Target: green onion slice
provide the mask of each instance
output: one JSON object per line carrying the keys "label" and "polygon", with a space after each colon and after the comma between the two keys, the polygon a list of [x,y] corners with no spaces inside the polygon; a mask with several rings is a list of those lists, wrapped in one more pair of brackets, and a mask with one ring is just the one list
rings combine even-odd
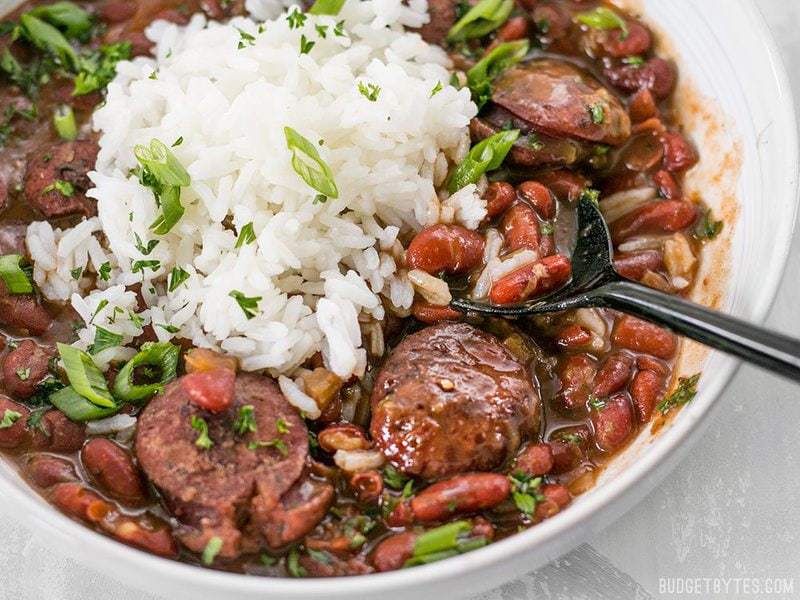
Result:
{"label": "green onion slice", "polygon": [[529,40],[519,40],[500,44],[488,53],[467,72],[467,85],[471,90],[473,99],[480,109],[492,96],[491,82],[505,70],[525,57],[529,49]]}
{"label": "green onion slice", "polygon": [[14,294],[28,294],[33,292],[33,286],[28,276],[20,265],[23,258],[21,255],[13,254],[0,256],[0,275],[9,293]]}
{"label": "green onion slice", "polygon": [[[137,403],[148,399],[162,390],[164,385],[176,377],[177,366],[180,354],[180,347],[169,343],[158,343],[148,342],[143,345],[139,353],[129,360],[119,372],[114,382],[113,391],[115,397],[121,401]],[[143,366],[151,366],[160,369],[160,376],[157,382],[149,384],[134,384],[134,377],[136,369]]]}
{"label": "green onion slice", "polygon": [[577,14],[575,18],[578,22],[594,29],[605,30],[622,29],[622,40],[629,34],[625,20],[612,10],[602,6],[590,11]]}
{"label": "green onion slice", "polygon": [[149,227],[155,234],[164,235],[168,233],[177,223],[182,217],[185,211],[183,206],[180,201],[181,188],[177,186],[168,186],[161,191],[157,196],[160,202],[161,208],[161,213]]}
{"label": "green onion slice", "polygon": [[152,139],[149,147],[142,145],[135,145],[134,154],[141,165],[149,171],[158,182],[165,186],[175,186],[186,187],[191,184],[191,179],[188,173],[168,147],[158,139]]}
{"label": "green onion slice", "polygon": [[338,190],[331,169],[319,154],[315,146],[298,132],[290,127],[284,127],[284,131],[288,149],[292,151],[291,163],[294,170],[309,186],[328,197],[338,198]]}
{"label": "green onion slice", "polygon": [[95,405],[110,408],[117,408],[116,403],[108,389],[104,375],[94,363],[89,355],[77,348],[58,342],[57,346],[68,378],[74,390],[80,395]]}
{"label": "green onion slice", "polygon": [[56,130],[60,138],[66,141],[72,141],[77,138],[78,132],[75,117],[72,108],[68,105],[61,105],[54,111],[53,122]]}
{"label": "green onion slice", "polygon": [[519,135],[519,130],[509,130],[499,132],[473,146],[466,159],[459,164],[454,170],[447,181],[447,188],[450,193],[454,193],[467,185],[477,182],[484,173],[499,168]]}
{"label": "green onion slice", "polygon": [[123,341],[123,335],[112,332],[102,327],[96,326],[95,329],[95,336],[93,344],[88,348],[90,355],[95,355],[107,349],[117,347],[121,345]]}
{"label": "green onion slice", "polygon": [[407,567],[434,562],[473,550],[486,545],[487,541],[484,536],[468,537],[472,527],[469,521],[462,520],[447,524],[428,531],[420,535],[415,541],[413,555],[403,565]]}
{"label": "green onion slice", "polygon": [[306,12],[313,15],[329,15],[334,16],[339,13],[345,2],[345,0],[316,0],[309,10]]}
{"label": "green onion slice", "polygon": [[66,1],[60,1],[52,4],[36,7],[28,13],[49,23],[63,30],[65,35],[69,38],[81,38],[91,31],[93,24],[91,15],[87,12],[72,2]]}
{"label": "green onion slice", "polygon": [[63,34],[55,27],[29,13],[20,16],[20,29],[22,36],[39,48],[54,55],[65,67],[71,70],[76,70],[79,60],[77,54]]}
{"label": "green onion slice", "polygon": [[448,32],[447,41],[454,42],[483,37],[501,26],[508,18],[514,6],[513,0],[481,0],[466,13]]}
{"label": "green onion slice", "polygon": [[49,400],[54,406],[60,410],[70,419],[77,422],[82,422],[95,420],[107,417],[117,413],[120,409],[122,405],[115,405],[112,407],[102,407],[92,403],[75,391],[73,387],[69,386],[61,389],[53,393],[49,396]]}

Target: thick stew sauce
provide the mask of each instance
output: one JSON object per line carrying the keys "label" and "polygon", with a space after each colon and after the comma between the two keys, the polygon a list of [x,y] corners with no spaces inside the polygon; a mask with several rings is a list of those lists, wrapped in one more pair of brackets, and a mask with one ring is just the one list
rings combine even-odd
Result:
{"label": "thick stew sauce", "polygon": [[[388,348],[372,362],[363,380],[341,381],[316,358],[304,366],[305,391],[321,407],[321,418],[309,420],[286,401],[272,377],[238,371],[235,359],[184,344],[155,375],[147,362],[114,366],[104,375],[110,386],[120,376],[152,391],[116,415],[65,413],[51,401],[67,382],[56,344],[72,342],[75,313],[43,301],[33,286],[0,279],[0,445],[35,489],[66,515],[131,546],[165,557],[243,573],[300,577],[354,575],[424,564],[473,550],[554,516],[592,485],[601,466],[654,418],[691,399],[697,377],[673,382],[672,371],[680,341],[670,332],[623,313],[586,309],[527,320],[476,319],[451,309],[442,298],[441,277],[461,293],[498,304],[517,303],[555,289],[570,280],[576,201],[587,194],[598,202],[613,234],[616,270],[625,277],[671,293],[686,294],[693,285],[702,242],[718,234],[721,224],[682,188],[684,173],[698,161],[697,153],[673,116],[673,93],[678,75],[673,62],[655,53],[656,36],[643,21],[605,2],[557,0],[429,0],[430,22],[418,31],[426,41],[445,47],[455,64],[452,85],[469,86],[480,111],[469,126],[474,150],[511,132],[505,161],[478,182],[489,214],[476,230],[445,222],[406,236],[404,261],[418,291],[410,316],[394,312],[382,326]],[[4,264],[27,257],[25,226],[36,219],[69,225],[97,212],[87,193],[98,148],[89,120],[120,60],[148,54],[152,47],[142,30],[156,18],[185,23],[195,11],[220,20],[244,13],[243,2],[161,0],[54,3],[36,0],[7,15],[0,28],[0,249]]]}

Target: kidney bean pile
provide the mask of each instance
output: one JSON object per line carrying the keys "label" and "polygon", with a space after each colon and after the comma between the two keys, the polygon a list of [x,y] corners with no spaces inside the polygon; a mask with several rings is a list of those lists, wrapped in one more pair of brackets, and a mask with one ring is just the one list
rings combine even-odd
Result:
{"label": "kidney bean pile", "polygon": [[[68,516],[129,545],[168,558],[242,573],[292,577],[357,575],[424,564],[473,550],[555,516],[592,485],[601,467],[655,416],[690,400],[697,379],[681,380],[669,395],[679,341],[671,332],[623,313],[585,309],[522,321],[466,318],[426,288],[422,277],[410,314],[392,313],[382,325],[388,351],[372,359],[365,379],[342,382],[315,357],[302,370],[306,391],[323,413],[314,421],[297,414],[269,376],[237,372],[236,360],[184,344],[176,378],[144,406],[127,405],[116,418],[124,424],[106,432],[68,417],[48,400],[67,382],[57,363],[56,341],[70,343],[76,314],[33,293],[12,293],[0,282],[0,444],[34,488]],[[598,201],[613,236],[615,269],[625,277],[671,293],[685,294],[693,284],[701,245],[722,227],[696,199],[683,195],[683,177],[699,157],[673,115],[676,66],[655,53],[655,34],[639,19],[596,0],[503,0],[493,10],[504,14],[480,36],[454,40],[451,32],[476,2],[429,0],[431,19],[418,33],[451,53],[459,83],[478,60],[509,42],[528,40],[528,55],[496,72],[469,130],[474,144],[503,131],[520,131],[503,164],[475,182],[488,214],[475,231],[445,219],[405,238],[405,270],[445,279],[456,292],[499,305],[519,302],[558,288],[570,279],[576,201],[586,194]],[[73,79],[34,47],[0,28],[0,108],[0,255],[25,255],[25,224],[43,218],[63,227],[97,211],[86,193],[98,148],[87,122],[104,89],[72,96]],[[88,51],[124,42],[127,56],[146,55],[152,48],[142,29],[155,18],[184,23],[197,10],[216,20],[244,13],[243,1],[101,0],[76,4],[93,16],[93,29],[74,45]],[[72,108],[78,129],[72,140],[55,134],[51,115],[62,104]],[[7,17],[9,23],[47,1],[33,0]],[[104,375],[113,386],[120,364]],[[70,185],[67,195],[53,185]]]}

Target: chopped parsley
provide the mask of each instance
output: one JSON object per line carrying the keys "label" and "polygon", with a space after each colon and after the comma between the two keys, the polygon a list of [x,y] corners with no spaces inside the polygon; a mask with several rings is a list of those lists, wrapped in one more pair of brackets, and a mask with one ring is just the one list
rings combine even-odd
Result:
{"label": "chopped parsley", "polygon": [[181,145],[184,141],[184,139],[182,135],[175,140],[171,146],[172,148],[177,147]]}
{"label": "chopped parsley", "polygon": [[632,66],[638,67],[644,64],[645,62],[644,58],[638,55],[632,55],[622,59],[622,62],[627,65]]}
{"label": "chopped parsley", "polygon": [[162,324],[160,323],[155,325],[171,334],[175,334],[179,332],[180,328],[176,326],[168,324]]}
{"label": "chopped parsley", "polygon": [[100,49],[80,58],[78,62],[79,71],[75,79],[73,96],[85,95],[98,90],[104,89],[116,75],[116,67],[119,62],[131,58],[131,46],[130,42],[125,41],[113,44],[101,46]]}
{"label": "chopped parsley", "polygon": [[158,245],[159,241],[157,240],[150,240],[145,247],[138,233],[134,233],[135,239],[136,240],[135,245],[136,249],[143,255],[146,256],[150,254],[154,248]]}
{"label": "chopped parsley", "polygon": [[256,236],[254,230],[253,221],[244,225],[241,229],[238,236],[235,246],[236,249],[241,248],[242,246],[250,244],[256,240]]}
{"label": "chopped parsley", "polygon": [[0,429],[6,429],[11,427],[23,416],[19,412],[8,409],[4,412],[2,420],[0,420]]}
{"label": "chopped parsley", "polygon": [[214,443],[209,436],[208,431],[208,426],[206,422],[203,418],[193,415],[191,418],[191,426],[198,434],[195,443],[196,446],[204,450],[209,450],[213,447]]}
{"label": "chopped parsley", "polygon": [[112,332],[100,326],[95,326],[95,336],[94,341],[88,349],[89,354],[95,355],[109,348],[117,347],[121,345],[123,341],[123,335]]}
{"label": "chopped parsley", "polygon": [[204,565],[209,566],[213,563],[216,557],[222,548],[223,544],[223,540],[219,537],[214,536],[210,539],[206,545],[202,553],[202,561]]}
{"label": "chopped parsley", "polygon": [[240,39],[238,43],[238,49],[240,50],[245,48],[249,46],[254,46],[256,38],[251,34],[237,27],[236,29],[238,30],[240,35]]}
{"label": "chopped parsley", "polygon": [[345,22],[346,21],[342,20],[338,22],[337,22],[334,27],[334,35],[338,37],[344,37],[344,28]]}
{"label": "chopped parsley", "polygon": [[288,13],[286,19],[289,25],[289,29],[298,29],[302,27],[305,23],[308,17],[297,8],[295,6],[292,11]]}
{"label": "chopped parsley", "polygon": [[552,223],[550,222],[543,222],[540,227],[541,234],[544,235],[552,235],[554,232],[554,227]]}
{"label": "chopped parsley", "polygon": [[16,376],[22,381],[27,381],[30,377],[31,369],[29,368],[20,368],[16,369]]}
{"label": "chopped parsley", "polygon": [[297,547],[293,547],[290,551],[286,559],[286,569],[291,576],[296,578],[305,577],[309,574],[303,566],[299,564],[299,552]]}
{"label": "chopped parsley", "polygon": [[175,291],[181,285],[190,277],[190,274],[182,268],[177,266],[172,269],[170,276],[168,290],[170,293]]}
{"label": "chopped parsley", "polygon": [[98,273],[99,278],[104,281],[109,281],[110,278],[111,266],[109,262],[104,262],[99,268]]}
{"label": "chopped parsley", "polygon": [[42,193],[47,193],[53,191],[59,192],[62,196],[67,197],[71,197],[74,195],[75,191],[73,184],[67,181],[61,180],[60,179],[55,181],[43,189]]}
{"label": "chopped parsley", "polygon": [[317,33],[322,39],[326,39],[327,35],[328,27],[327,25],[316,24],[315,27]]}
{"label": "chopped parsley", "polygon": [[592,202],[595,206],[599,206],[600,191],[596,189],[590,188],[585,188],[581,193],[580,200],[586,199]]}
{"label": "chopped parsley", "polygon": [[544,497],[541,492],[541,486],[543,481],[542,477],[534,477],[518,471],[508,476],[512,486],[512,498],[518,510],[525,515],[532,515],[536,508],[537,503],[543,501]]}
{"label": "chopped parsley", "polygon": [[311,53],[310,52],[316,44],[316,41],[308,40],[305,35],[306,34],[301,34],[300,45],[300,55]]}
{"label": "chopped parsley", "polygon": [[81,267],[75,267],[77,268],[71,270],[70,272],[72,279],[77,281],[80,280],[83,275],[83,268]]}
{"label": "chopped parsley", "polygon": [[606,405],[606,400],[602,398],[598,398],[593,395],[589,395],[588,404],[592,409],[599,410],[603,409]]}
{"label": "chopped parsley", "polygon": [[430,97],[433,97],[443,89],[443,85],[439,80],[432,89],[430,93]]}
{"label": "chopped parsley", "polygon": [[599,103],[592,104],[589,108],[591,119],[594,124],[602,124],[605,119],[605,111],[604,107],[602,103],[598,102]]}
{"label": "chopped parsley", "polygon": [[366,98],[371,102],[375,102],[378,98],[381,91],[381,87],[376,85],[377,84],[369,83],[359,82],[358,89],[362,96]]}
{"label": "chopped parsley", "polygon": [[279,434],[283,435],[284,434],[288,434],[290,430],[291,425],[282,418],[278,418],[276,421],[276,428]]}
{"label": "chopped parsley", "polygon": [[697,387],[701,374],[697,373],[689,377],[683,377],[679,378],[678,384],[674,391],[664,398],[655,408],[664,415],[674,408],[688,403],[694,398],[697,392]]}
{"label": "chopped parsley", "polygon": [[254,318],[258,313],[258,303],[262,300],[262,296],[248,297],[238,290],[234,290],[229,293],[229,296],[236,300],[236,301],[248,320]]}
{"label": "chopped parsley", "polygon": [[240,408],[236,419],[233,426],[235,432],[239,435],[244,435],[249,432],[255,433],[257,430],[257,426],[255,418],[254,409],[253,405],[246,405]]}
{"label": "chopped parsley", "polygon": [[133,262],[131,271],[134,273],[142,272],[143,274],[145,269],[149,269],[153,272],[155,272],[159,269],[161,265],[159,260],[139,260]]}
{"label": "chopped parsley", "polygon": [[696,225],[694,231],[694,237],[699,240],[711,240],[717,237],[722,230],[724,225],[723,221],[715,221],[711,210],[708,209],[703,211],[701,216]]}
{"label": "chopped parsley", "polygon": [[278,438],[274,438],[270,440],[258,440],[249,442],[247,446],[249,450],[256,450],[260,448],[274,448],[280,452],[284,456],[288,456],[288,445],[282,440]]}
{"label": "chopped parsley", "polygon": [[401,473],[391,465],[388,465],[383,468],[383,479],[385,484],[390,488],[396,490],[403,490],[407,483],[413,480]]}

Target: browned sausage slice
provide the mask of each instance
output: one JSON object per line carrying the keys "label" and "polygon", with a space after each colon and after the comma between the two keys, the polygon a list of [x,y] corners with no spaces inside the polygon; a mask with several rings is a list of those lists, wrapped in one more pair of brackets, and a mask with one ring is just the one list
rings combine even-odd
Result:
{"label": "browned sausage slice", "polygon": [[[153,399],[140,417],[136,440],[136,451],[140,464],[150,479],[164,494],[176,517],[184,526],[177,536],[190,549],[199,553],[214,536],[224,541],[219,556],[235,558],[242,550],[242,527],[249,520],[257,526],[268,522],[280,499],[300,477],[308,452],[307,428],[296,410],[289,404],[271,379],[253,374],[241,374],[237,377],[234,401],[228,410],[215,414],[203,410],[193,403],[179,380],[169,385],[162,394]],[[233,427],[240,409],[248,405],[253,407],[256,431],[238,435]],[[197,446],[198,431],[192,428],[192,417],[205,419],[213,445],[208,451]],[[282,418],[282,427],[278,430],[278,423]],[[255,448],[253,442],[263,442]]]}
{"label": "browned sausage slice", "polygon": [[631,127],[630,118],[619,100],[591,76],[568,63],[549,59],[526,62],[506,71],[496,80],[491,101],[530,123],[537,130],[553,136],[564,136],[615,145],[623,143],[630,135]]}
{"label": "browned sausage slice", "polygon": [[96,214],[96,202],[86,197],[85,193],[92,185],[87,175],[95,166],[98,149],[96,142],[89,140],[71,141],[39,148],[32,154],[24,180],[24,194],[29,203],[47,218],[54,218],[77,214],[89,216]]}
{"label": "browned sausage slice", "polygon": [[538,431],[540,416],[540,398],[524,365],[518,362],[498,339],[470,325],[461,323],[443,323],[425,329],[407,337],[393,350],[377,377],[371,400],[373,408],[371,434],[377,446],[395,467],[406,473],[427,478],[436,478],[471,470],[491,470],[516,451],[522,438]]}

